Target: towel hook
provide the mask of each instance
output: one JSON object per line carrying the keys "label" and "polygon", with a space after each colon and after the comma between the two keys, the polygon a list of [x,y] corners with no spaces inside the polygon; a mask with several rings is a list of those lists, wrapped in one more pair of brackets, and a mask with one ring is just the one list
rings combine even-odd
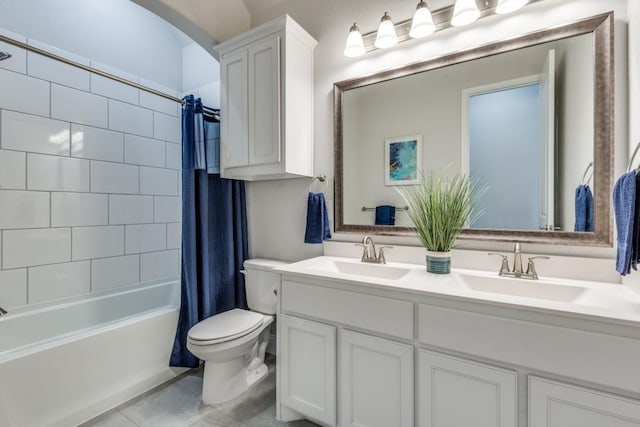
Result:
{"label": "towel hook", "polygon": [[[583,174],[581,182],[582,185],[589,185],[592,179],[593,175],[593,161],[590,161]],[[585,181],[585,177],[586,179],[589,172],[590,171],[592,172],[591,173]]]}
{"label": "towel hook", "polygon": [[[627,169],[627,173],[631,171],[631,167],[636,156],[640,148],[640,141],[636,146],[630,159],[628,163]],[[637,172],[639,168],[640,170],[640,165],[636,170]]]}
{"label": "towel hook", "polygon": [[311,187],[313,186],[314,182],[318,181],[324,183],[324,186],[322,192],[326,192],[326,191],[328,188],[328,180],[326,175],[324,174],[321,175],[314,178],[309,186],[309,187],[308,191],[311,192]]}

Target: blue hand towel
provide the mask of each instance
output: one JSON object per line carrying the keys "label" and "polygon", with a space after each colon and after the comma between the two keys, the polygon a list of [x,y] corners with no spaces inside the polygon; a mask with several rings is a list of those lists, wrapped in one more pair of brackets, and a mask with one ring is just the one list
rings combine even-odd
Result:
{"label": "blue hand towel", "polygon": [[395,214],[396,210],[395,206],[387,205],[376,206],[375,225],[395,225]]}
{"label": "blue hand towel", "polygon": [[636,173],[633,171],[626,173],[619,178],[614,187],[613,192],[613,201],[614,213],[617,231],[617,248],[616,271],[623,276],[630,273],[631,260],[633,252],[633,231],[635,207],[636,189]]}
{"label": "blue hand towel", "polygon": [[307,216],[305,237],[303,242],[313,244],[321,244],[323,240],[327,240],[331,238],[328,214],[325,201],[324,193],[313,193],[309,192],[308,197]]}
{"label": "blue hand towel", "polygon": [[574,231],[585,232],[593,232],[593,218],[594,214],[593,197],[590,187],[586,185],[579,185],[575,191],[575,224]]}

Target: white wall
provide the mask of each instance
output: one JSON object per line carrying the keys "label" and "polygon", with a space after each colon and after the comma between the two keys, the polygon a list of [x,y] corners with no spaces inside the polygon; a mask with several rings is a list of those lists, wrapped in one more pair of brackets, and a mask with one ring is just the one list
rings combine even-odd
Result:
{"label": "white wall", "polygon": [[[179,106],[174,102],[14,47],[0,44],[0,50],[9,50],[13,57],[0,63],[0,239],[0,304],[7,309],[100,291],[123,285],[164,278],[177,278],[180,269],[181,215],[180,189],[181,145]],[[86,64],[96,65],[93,60],[59,50],[55,52]],[[34,43],[16,34],[11,37]],[[125,74],[128,78],[148,77]]]}
{"label": "white wall", "polygon": [[184,47],[182,51],[182,86],[184,94],[193,94],[196,98],[200,97],[205,105],[212,108],[220,108],[220,69],[219,62],[210,54],[205,51],[201,46],[194,42]]}
{"label": "white wall", "polygon": [[180,58],[182,45],[174,30],[162,19],[128,0],[0,0],[0,27],[25,36],[127,72],[170,88],[181,88],[182,68]]}
{"label": "white wall", "polygon": [[[333,180],[333,82],[387,69],[532,31],[572,22],[578,19],[611,10],[615,11],[616,23],[615,33],[616,73],[615,107],[616,174],[623,170],[628,143],[627,94],[627,0],[547,0],[529,5],[514,15],[494,16],[482,20],[467,28],[451,28],[435,34],[426,40],[410,41],[387,51],[379,51],[354,59],[344,57],[342,52],[349,27],[355,19],[364,33],[375,29],[382,13],[386,10],[397,20],[410,17],[415,7],[415,1],[355,0],[351,1],[331,0],[320,2],[305,2],[286,0],[274,7],[252,17],[252,25],[256,26],[285,13],[289,14],[319,41],[315,54],[315,118],[314,122],[315,142],[315,174],[325,173]],[[308,179],[295,180],[253,183],[249,184],[248,194],[251,255],[291,260],[297,260],[322,254],[322,247],[303,244]],[[586,254],[613,258],[615,252],[611,249],[539,245],[529,245],[524,249],[543,253]],[[507,250],[511,245],[467,242],[462,242],[463,247],[477,247]],[[387,238],[380,236],[376,240],[393,243],[418,244],[417,239]],[[352,240],[362,239],[362,235],[336,235],[333,239]]]}
{"label": "white wall", "polygon": [[[559,148],[557,162],[558,166],[557,175],[558,182],[562,184],[557,187],[556,225],[561,226],[563,230],[573,231],[575,224],[575,189],[579,184],[589,162],[593,161],[593,143],[594,135],[593,126],[584,126],[585,118],[593,117],[594,101],[593,97],[575,96],[584,92],[585,88],[593,87],[594,82],[593,73],[585,73],[584,70],[594,70],[593,56],[585,53],[592,50],[593,38],[584,36],[567,39],[556,50],[558,96],[560,100],[558,114],[559,124],[559,140],[563,142]],[[584,149],[587,140],[591,149]],[[595,188],[591,180],[591,189]]]}

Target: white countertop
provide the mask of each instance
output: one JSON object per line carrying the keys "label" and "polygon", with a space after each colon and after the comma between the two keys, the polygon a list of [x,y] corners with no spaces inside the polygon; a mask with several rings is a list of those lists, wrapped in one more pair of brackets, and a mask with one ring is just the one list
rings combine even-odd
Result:
{"label": "white countertop", "polygon": [[[326,256],[320,256],[276,268],[275,270],[286,275],[316,279],[324,279],[377,288],[479,303],[519,308],[594,320],[605,321],[640,327],[640,296],[630,288],[614,283],[561,279],[542,277],[538,280],[520,279],[501,277],[494,273],[475,270],[455,269],[449,274],[442,275],[427,273],[424,265],[408,264],[391,262],[384,265],[362,263],[360,259]],[[476,290],[474,283],[478,283],[481,289],[496,287],[499,291]],[[374,276],[389,276],[384,278]],[[511,289],[516,291],[511,295]],[[531,294],[536,296],[522,296]]]}

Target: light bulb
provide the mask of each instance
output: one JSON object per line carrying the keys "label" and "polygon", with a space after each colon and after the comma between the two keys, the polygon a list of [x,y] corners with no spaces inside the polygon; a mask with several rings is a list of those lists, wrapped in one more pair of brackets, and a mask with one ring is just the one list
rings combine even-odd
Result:
{"label": "light bulb", "polygon": [[378,27],[376,39],[374,44],[376,48],[382,49],[387,48],[394,46],[398,42],[396,33],[394,25],[390,17],[387,12],[385,12]]}
{"label": "light bulb", "polygon": [[425,37],[435,32],[435,25],[434,25],[431,13],[428,8],[426,3],[424,1],[420,1],[417,6],[415,13],[412,20],[411,28],[409,33],[410,37],[415,38],[420,38]]}
{"label": "light bulb", "polygon": [[513,12],[521,8],[526,4],[527,4],[529,0],[499,0],[495,10],[496,14],[505,14]]}
{"label": "light bulb", "polygon": [[364,45],[362,36],[355,22],[350,29],[347,39],[346,44],[344,51],[344,55],[348,57],[356,57],[364,55],[366,51]]}
{"label": "light bulb", "polygon": [[478,8],[475,0],[456,0],[454,8],[453,16],[451,22],[451,26],[464,26],[476,21],[480,16],[480,12]]}

